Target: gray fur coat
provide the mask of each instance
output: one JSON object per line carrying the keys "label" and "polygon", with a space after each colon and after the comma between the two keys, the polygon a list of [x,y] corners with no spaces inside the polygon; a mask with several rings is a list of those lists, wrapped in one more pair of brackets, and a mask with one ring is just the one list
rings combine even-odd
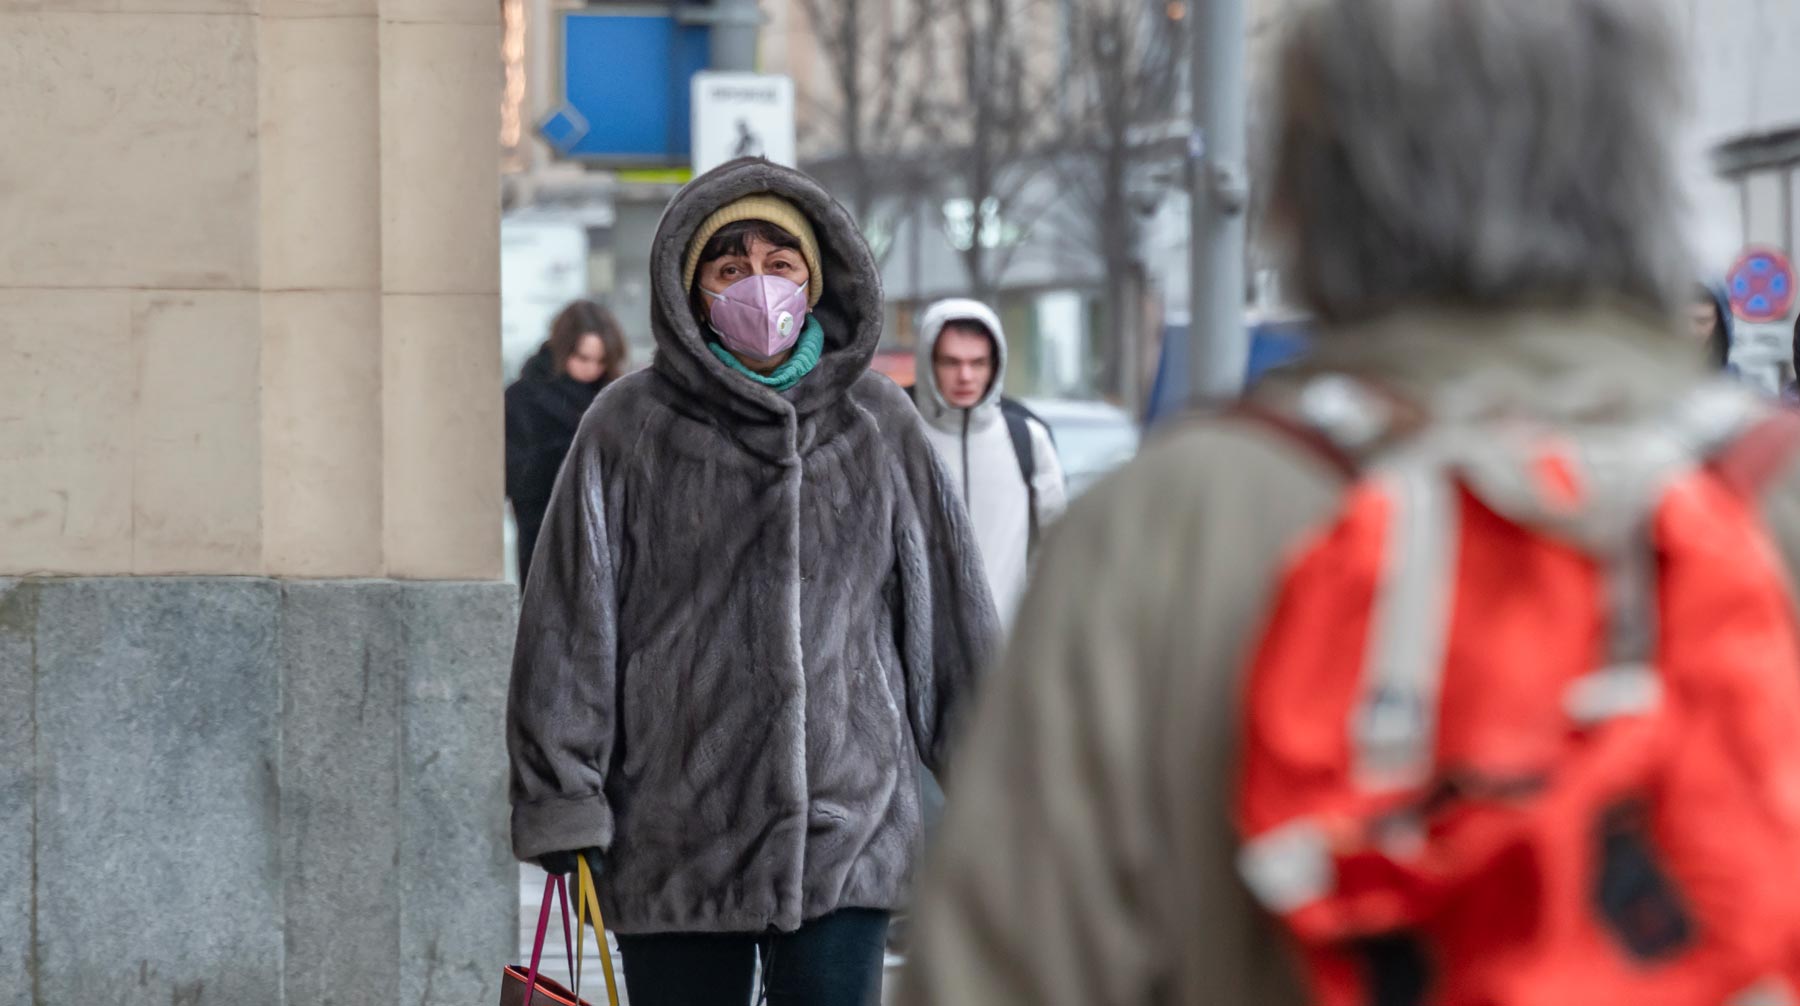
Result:
{"label": "gray fur coat", "polygon": [[[867,368],[880,336],[882,300],[876,265],[849,215],[808,177],[760,160],[736,160],[690,183],[666,210],[652,248],[653,326],[659,348],[652,368],[612,384],[587,413],[553,493],[524,595],[508,710],[513,846],[519,858],[595,846],[607,850],[600,886],[608,923],[622,933],[786,931],[842,907],[894,908],[904,897],[921,831],[914,757],[937,771],[972,688],[997,639],[997,622],[968,522],[904,392]],[[815,224],[826,278],[817,315],[827,342],[817,367],[788,392],[775,392],[734,373],[708,351],[681,284],[682,254],[701,220],[725,203],[754,192],[775,192],[799,206]]]}

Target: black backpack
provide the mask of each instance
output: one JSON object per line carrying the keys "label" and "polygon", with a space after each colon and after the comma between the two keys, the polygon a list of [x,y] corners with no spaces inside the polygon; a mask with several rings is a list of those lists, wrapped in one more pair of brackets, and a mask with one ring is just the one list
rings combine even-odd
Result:
{"label": "black backpack", "polygon": [[1029,423],[1034,421],[1044,428],[1054,447],[1055,439],[1049,425],[1021,401],[1002,395],[999,404],[1028,494],[1028,517],[1029,523],[1028,556],[1035,556],[1040,535],[1038,490],[1035,483],[1036,463]]}

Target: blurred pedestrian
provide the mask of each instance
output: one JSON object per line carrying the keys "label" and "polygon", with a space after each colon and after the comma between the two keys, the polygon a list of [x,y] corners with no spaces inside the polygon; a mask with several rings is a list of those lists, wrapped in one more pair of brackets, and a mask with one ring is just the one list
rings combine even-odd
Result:
{"label": "blurred pedestrian", "polygon": [[[1185,1004],[1276,1006],[1307,1001],[1296,955],[1241,877],[1238,821],[1247,673],[1291,558],[1346,507],[1357,438],[1325,439],[1311,421],[1367,415],[1345,390],[1376,384],[1393,390],[1396,413],[1473,380],[1507,388],[1529,407],[1599,406],[1623,423],[1649,421],[1706,382],[1691,345],[1679,337],[1692,287],[1673,149],[1684,73],[1655,7],[1636,0],[1322,0],[1295,12],[1280,63],[1271,220],[1291,258],[1288,274],[1321,329],[1311,359],[1267,380],[1242,408],[1175,429],[1119,475],[1073,505],[1046,546],[1007,649],[971,727],[936,855],[917,900],[913,950],[898,999],[907,1006]],[[1720,1002],[1673,992],[1619,1000],[1546,986],[1478,1000],[1436,983],[1439,958],[1418,954],[1393,901],[1393,930],[1339,946],[1333,988],[1382,979],[1366,998],[1319,999],[1328,1003]],[[1582,915],[1625,901],[1649,951],[1717,946],[1669,894],[1657,857],[1597,826],[1579,833],[1619,855],[1620,870],[1554,891]],[[1761,505],[1789,573],[1800,574],[1800,470],[1773,453]],[[1715,621],[1792,633],[1768,548],[1731,551],[1737,571],[1760,578],[1759,606]],[[1294,716],[1333,701],[1360,666],[1360,638],[1346,622],[1313,690],[1293,697]],[[1266,888],[1288,910],[1337,879],[1329,859],[1305,861]],[[1770,693],[1747,690],[1721,709],[1764,698],[1771,718],[1788,713],[1793,644],[1780,642],[1753,652],[1776,662]],[[1489,948],[1500,972],[1540,948],[1498,915],[1465,951]],[[1746,730],[1742,768],[1783,780],[1793,765],[1764,762],[1766,732]],[[1732,835],[1707,853],[1737,865],[1740,834],[1694,806],[1691,823]],[[1591,942],[1549,948],[1615,962],[1624,944],[1592,933]],[[1348,750],[1344,717],[1311,749],[1326,761]],[[1397,857],[1421,840],[1399,806],[1390,838]],[[1545,889],[1514,880],[1510,907],[1529,912]],[[1295,835],[1302,852],[1331,851],[1329,830]],[[1760,839],[1790,808],[1772,799],[1773,813],[1742,832]],[[1383,891],[1379,848],[1359,876]],[[1720,649],[1718,667],[1762,674]],[[1785,935],[1776,925],[1751,940],[1764,949]],[[1782,880],[1746,902],[1786,897]],[[1411,729],[1417,718],[1395,714],[1378,725]],[[1768,860],[1769,876],[1786,877],[1793,861]],[[1501,563],[1498,583],[1533,571]],[[1725,676],[1695,686],[1715,697]],[[1452,778],[1437,797],[1459,798]]]}
{"label": "blurred pedestrian", "polygon": [[1004,620],[1009,618],[1025,585],[1029,565],[1045,529],[1063,513],[1067,488],[1049,427],[1022,403],[1004,395],[1007,354],[1000,318],[987,306],[974,300],[950,299],[931,305],[920,318],[914,398],[927,423],[927,434],[943,459],[970,514],[993,596]]}
{"label": "blurred pedestrian", "polygon": [[521,589],[527,581],[533,552],[554,483],[581,420],[597,394],[622,373],[627,360],[627,347],[617,321],[606,308],[590,300],[576,300],[565,307],[552,322],[549,338],[524,366],[519,377],[505,392],[506,494],[512,505],[517,527],[517,568]]}
{"label": "blurred pedestrian", "polygon": [[914,759],[938,771],[999,627],[968,522],[910,400],[867,366],[880,339],[883,306],[877,265],[851,217],[806,175],[758,159],[737,159],[687,184],[666,209],[652,248],[652,325],[659,349],[649,370],[622,379],[589,410],[546,516],[536,571],[524,595],[509,707],[514,852],[560,873],[580,854],[599,867],[604,916],[618,934],[632,1006],[748,1003],[758,952],[771,1004],[873,1004],[879,994],[887,916],[906,892],[920,829]]}
{"label": "blurred pedestrian", "polygon": [[1800,406],[1800,315],[1795,320],[1790,345],[1790,358],[1787,372],[1793,376],[1784,382],[1781,393],[1781,400],[1784,405],[1791,407]]}
{"label": "blurred pedestrian", "polygon": [[1705,284],[1699,284],[1688,310],[1689,330],[1695,339],[1703,343],[1706,349],[1706,360],[1711,367],[1722,372],[1737,373],[1730,360],[1732,345],[1731,311],[1725,297],[1721,292]]}
{"label": "blurred pedestrian", "polygon": [[[1061,515],[1066,505],[1066,484],[1054,441],[1047,424],[1024,404],[1004,394],[1007,355],[1004,332],[997,314],[985,304],[969,299],[945,299],[930,306],[920,318],[912,396],[926,421],[926,433],[950,473],[954,489],[969,513],[989,585],[1003,622],[1011,620],[1045,529]],[[922,772],[919,781],[927,834],[935,833],[945,798],[937,780]],[[897,918],[889,943],[904,953],[908,919]]]}

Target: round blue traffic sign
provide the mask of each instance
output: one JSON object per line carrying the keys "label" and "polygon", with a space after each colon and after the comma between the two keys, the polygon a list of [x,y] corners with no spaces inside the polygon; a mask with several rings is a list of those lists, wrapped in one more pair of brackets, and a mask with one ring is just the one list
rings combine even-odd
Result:
{"label": "round blue traffic sign", "polygon": [[1734,315],[1747,322],[1760,324],[1784,321],[1793,309],[1798,289],[1792,263],[1781,252],[1766,248],[1749,248],[1742,254],[1727,276],[1727,293]]}

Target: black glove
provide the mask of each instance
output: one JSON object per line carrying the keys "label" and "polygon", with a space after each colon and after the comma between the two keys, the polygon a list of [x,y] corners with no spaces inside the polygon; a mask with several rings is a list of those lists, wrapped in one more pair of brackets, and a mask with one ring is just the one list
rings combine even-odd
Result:
{"label": "black glove", "polygon": [[[577,851],[561,851],[542,855],[535,860],[536,864],[546,872],[555,875],[565,875],[574,874],[577,870]],[[597,879],[601,874],[602,849],[591,847],[578,853],[588,861],[591,874]]]}

